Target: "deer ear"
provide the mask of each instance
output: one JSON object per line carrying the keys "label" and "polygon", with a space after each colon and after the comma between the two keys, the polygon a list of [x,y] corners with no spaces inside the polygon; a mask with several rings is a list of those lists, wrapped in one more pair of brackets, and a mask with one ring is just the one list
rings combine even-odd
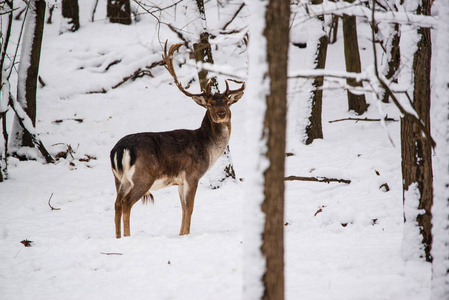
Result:
{"label": "deer ear", "polygon": [[190,97],[199,105],[204,107],[208,106],[207,105],[206,99],[202,96],[198,96],[197,95]]}
{"label": "deer ear", "polygon": [[228,103],[230,105],[235,103],[243,96],[244,92],[243,90],[241,91],[240,91],[233,93],[230,95],[230,99]]}

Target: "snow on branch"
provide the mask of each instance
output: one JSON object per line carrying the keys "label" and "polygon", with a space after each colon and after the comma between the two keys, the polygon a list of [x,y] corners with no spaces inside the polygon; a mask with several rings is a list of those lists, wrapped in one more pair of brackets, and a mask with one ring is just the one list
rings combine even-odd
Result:
{"label": "snow on branch", "polygon": [[403,115],[410,116],[416,124],[430,141],[432,147],[435,147],[435,142],[431,136],[428,127],[427,129],[410,103],[406,101],[401,101],[401,99],[397,98],[390,87],[389,81],[382,75],[377,72],[376,68],[370,68],[360,73],[356,73],[340,71],[335,71],[322,69],[306,70],[295,71],[289,74],[288,78],[304,78],[327,77],[349,79],[353,79],[357,81],[367,82],[375,93],[382,87],[390,96],[393,102]]}
{"label": "snow on branch", "polygon": [[[332,2],[326,1],[319,5],[310,5],[309,3],[301,4],[296,7],[292,7],[292,13],[300,13],[306,17],[307,19],[316,17],[320,15],[335,15],[339,16],[348,15],[364,19],[370,22],[372,21],[372,11],[366,4],[372,1],[362,0],[351,2]],[[417,15],[404,11],[405,12],[387,11],[375,11],[375,20],[379,22],[394,23],[418,26],[424,28],[430,28],[434,29],[438,27],[438,19],[432,16]]]}
{"label": "snow on branch", "polygon": [[32,138],[32,140],[35,145],[44,157],[47,163],[54,163],[55,161],[54,159],[44,146],[43,143],[39,137],[37,132],[33,125],[31,120],[22,107],[17,101],[11,93],[9,95],[9,103],[12,108],[16,114],[18,118],[17,118],[19,122],[23,129],[29,133]]}

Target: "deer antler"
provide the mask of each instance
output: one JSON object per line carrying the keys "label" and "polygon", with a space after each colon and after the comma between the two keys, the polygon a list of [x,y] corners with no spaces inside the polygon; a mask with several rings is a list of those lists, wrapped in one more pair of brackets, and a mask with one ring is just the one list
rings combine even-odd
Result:
{"label": "deer antler", "polygon": [[[224,94],[228,96],[230,95],[239,93],[244,91],[245,87],[245,82],[239,81],[233,79],[230,79],[226,80],[225,79],[226,89],[224,93]],[[239,89],[234,90],[230,90],[229,88],[228,80],[242,85]]]}
{"label": "deer antler", "polygon": [[189,97],[196,97],[205,96],[207,92],[208,94],[208,89],[209,85],[203,93],[199,94],[194,94],[187,92],[179,81],[175,72],[173,62],[173,56],[174,52],[178,50],[185,43],[180,43],[172,45],[167,54],[167,47],[168,39],[165,44],[164,50],[164,54],[162,56],[163,59],[166,64],[165,67],[171,75],[173,78],[175,83],[180,91]]}

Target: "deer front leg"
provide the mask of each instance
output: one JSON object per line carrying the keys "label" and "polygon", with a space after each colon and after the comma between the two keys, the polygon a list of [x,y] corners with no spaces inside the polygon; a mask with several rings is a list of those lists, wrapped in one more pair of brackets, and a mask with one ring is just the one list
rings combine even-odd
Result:
{"label": "deer front leg", "polygon": [[193,212],[194,204],[194,200],[197,188],[198,182],[190,183],[185,182],[183,188],[179,188],[180,198],[181,196],[182,214],[182,221],[181,226],[180,235],[186,235],[190,233],[191,216]]}

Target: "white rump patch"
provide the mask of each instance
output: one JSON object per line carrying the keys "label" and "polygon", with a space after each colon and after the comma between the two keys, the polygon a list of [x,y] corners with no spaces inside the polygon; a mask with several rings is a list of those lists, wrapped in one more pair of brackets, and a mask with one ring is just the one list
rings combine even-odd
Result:
{"label": "white rump patch", "polygon": [[131,157],[130,153],[128,149],[123,150],[122,165],[122,171],[117,170],[117,153],[115,153],[114,158],[114,163],[116,167],[116,168],[113,169],[114,176],[121,182],[120,188],[124,187],[122,186],[127,186],[128,193],[132,188],[134,185],[132,178],[135,171],[135,166],[131,166]]}

